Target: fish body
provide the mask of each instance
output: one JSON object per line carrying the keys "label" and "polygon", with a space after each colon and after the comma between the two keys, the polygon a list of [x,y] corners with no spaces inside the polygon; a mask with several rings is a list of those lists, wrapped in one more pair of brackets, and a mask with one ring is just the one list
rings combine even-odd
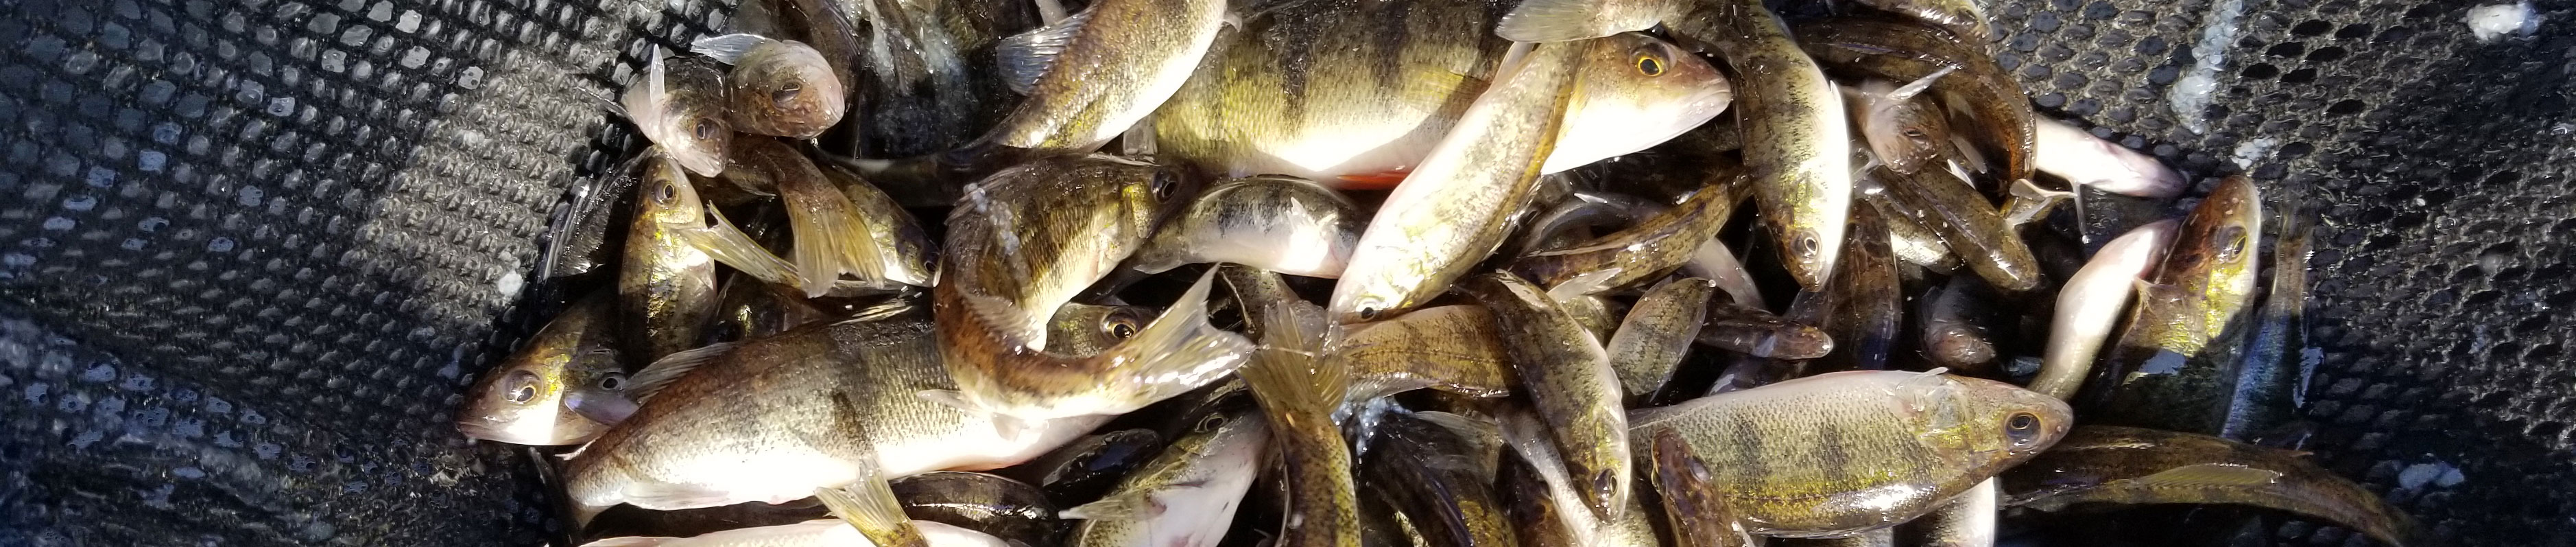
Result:
{"label": "fish body", "polygon": [[634,417],[594,441],[565,464],[566,493],[584,516],[619,502],[656,510],[708,507],[751,501],[776,503],[812,496],[816,488],[851,483],[866,474],[899,477],[935,470],[996,468],[1026,461],[1106,420],[1103,416],[1026,422],[1007,432],[989,417],[922,398],[922,391],[955,388],[941,361],[931,323],[914,311],[883,320],[852,320],[815,324],[743,343],[714,355],[645,396]]}
{"label": "fish body", "polygon": [[1586,288],[1577,289],[1586,294],[1604,292],[1663,275],[1691,260],[1694,253],[1728,223],[1736,207],[1752,187],[1735,172],[1721,168],[1710,173],[1704,186],[1682,198],[1680,203],[1644,218],[1633,226],[1575,246],[1534,251],[1513,260],[1512,271],[1555,290],[1581,278]]}
{"label": "fish body", "polygon": [[1239,365],[1250,346],[1241,336],[1213,328],[1205,323],[1205,283],[1134,337],[1093,356],[1073,356],[1051,349],[1045,325],[1055,311],[1111,272],[1145,243],[1176,180],[1152,165],[1095,155],[1046,159],[1010,168],[984,179],[950,215],[942,274],[932,293],[942,352],[960,388],[953,403],[986,412],[1031,419],[1126,412],[1213,381]]}
{"label": "fish body", "polygon": [[2112,193],[2149,198],[2169,198],[2179,195],[2187,187],[2187,180],[2149,155],[2106,141],[2063,121],[2042,118],[2035,122],[2033,167],[2038,171],[2056,176],[2078,186],[2085,186]]}
{"label": "fish body", "polygon": [[1490,310],[1478,305],[1446,305],[1426,308],[1388,320],[1365,324],[1365,328],[1352,329],[1326,356],[1348,368],[1352,383],[1344,403],[1355,403],[1414,389],[1428,388],[1477,397],[1496,397],[1509,394],[1509,365]]}
{"label": "fish body", "polygon": [[1053,541],[1063,524],[1057,517],[1057,506],[1038,487],[996,475],[972,472],[938,471],[891,480],[888,486],[901,503],[904,512],[927,537],[935,534],[924,522],[951,525],[988,534],[1007,542],[1016,542],[1023,545],[1040,545]]}
{"label": "fish body", "polygon": [[1603,547],[1651,547],[1659,544],[1653,526],[1638,498],[1630,496],[1612,513],[1616,517],[1604,520],[1601,512],[1587,508],[1591,503],[1586,481],[1569,475],[1566,459],[1556,452],[1545,423],[1526,412],[1512,412],[1501,415],[1501,433],[1510,450],[1499,473],[1503,485],[1510,490],[1510,513],[1521,525],[1518,532],[1522,545],[1575,545]]}
{"label": "fish body", "polygon": [[1803,22],[1794,30],[1797,41],[1816,62],[1838,70],[1911,83],[1947,69],[1954,72],[1931,81],[1930,91],[1950,108],[1967,113],[1976,121],[1966,133],[2001,160],[1999,177],[2006,182],[2030,178],[2036,142],[2036,117],[2019,82],[1980,48],[1934,28],[1897,21],[1856,18],[1842,18]]}
{"label": "fish body", "polygon": [[1945,170],[1927,169],[1912,175],[1897,175],[1880,169],[1863,178],[1862,191],[1886,192],[1892,210],[1932,229],[1969,268],[1998,290],[2016,294],[2036,289],[2041,281],[2038,263],[2026,242],[2008,225],[1999,210],[1973,187]]}
{"label": "fish body", "polygon": [[1499,272],[1478,277],[1467,289],[1491,307],[1508,359],[1567,467],[1566,471],[1588,507],[1603,521],[1617,521],[1630,501],[1631,457],[1621,383],[1600,341],[1549,294],[1515,275]]}
{"label": "fish body", "polygon": [[1714,488],[1716,473],[1705,462],[1689,452],[1689,445],[1672,429],[1659,430],[1649,441],[1654,472],[1650,478],[1661,499],[1668,527],[1677,547],[1741,547],[1755,543],[1728,506],[1721,500],[1721,492]]}
{"label": "fish body", "polygon": [[1994,41],[1997,37],[1993,31],[1987,17],[1976,0],[1862,0],[1861,4],[1882,10],[1907,16],[1939,27],[1964,42],[1975,44]]}
{"label": "fish body", "polygon": [[1082,547],[1211,547],[1224,537],[1234,521],[1234,514],[1258,473],[1269,433],[1262,417],[1248,410],[1208,417],[1199,424],[1198,430],[1173,442],[1162,454],[1138,469],[1102,500],[1070,509],[1067,513],[1085,520],[1074,530],[1070,546]]}
{"label": "fish body", "polygon": [[668,159],[649,160],[639,193],[617,285],[626,355],[640,362],[649,362],[697,346],[718,305],[714,260],[689,242],[686,233],[704,228],[704,206],[678,160]]}
{"label": "fish body", "polygon": [[931,240],[918,221],[896,200],[885,191],[852,171],[836,164],[819,164],[819,168],[829,183],[838,188],[851,203],[863,225],[867,239],[873,242],[881,265],[879,270],[887,281],[913,286],[930,286],[935,276],[935,241]]}
{"label": "fish body", "polygon": [[1265,299],[1242,304],[1262,307],[1261,347],[1240,373],[1268,421],[1281,491],[1282,519],[1274,545],[1285,547],[1356,547],[1361,543],[1358,489],[1353,478],[1354,459],[1333,415],[1349,386],[1347,372],[1338,361],[1318,358],[1330,345],[1331,325],[1320,308],[1299,299]]}
{"label": "fish body", "polygon": [[1851,141],[1842,100],[1815,60],[1802,51],[1780,19],[1756,0],[1691,1],[1688,14],[1664,19],[1678,37],[1701,41],[1714,48],[1741,77],[1737,98],[1745,164],[1754,184],[1755,200],[1778,244],[1779,258],[1802,288],[1823,290],[1841,251],[1851,212],[1853,178],[1849,162]]}
{"label": "fish body", "polygon": [[1939,509],[1900,528],[1900,535],[1912,544],[1928,547],[1993,547],[1997,536],[1997,516],[2000,509],[2000,479],[1990,478],[1958,496]]}
{"label": "fish body", "polygon": [[[876,545],[845,521],[837,519],[819,519],[801,523],[730,530],[684,538],[666,537],[627,537],[609,538],[583,544],[583,547],[839,547],[862,546],[872,547]],[[990,535],[950,525],[935,523],[916,523],[920,528],[927,547],[1009,547],[1009,543]]]}
{"label": "fish body", "polygon": [[950,153],[954,165],[1007,165],[1017,159],[1046,155],[1090,152],[1145,119],[1182,86],[1208,52],[1227,16],[1227,0],[1101,0],[1068,18],[1004,40],[997,46],[1007,79],[1028,96],[984,136]]}
{"label": "fish body", "polygon": [[2230,400],[2219,435],[2234,440],[2250,442],[2254,437],[2271,433],[2293,421],[2312,367],[2303,358],[2308,265],[2310,253],[2310,234],[2306,218],[2298,210],[2285,211],[2281,238],[2275,244],[2271,275],[2264,300],[2248,332],[2245,352],[2234,372]]}
{"label": "fish body", "polygon": [[1720,496],[1755,533],[1784,537],[1837,537],[1891,526],[1917,517],[2000,471],[2023,461],[2057,441],[2071,424],[2072,413],[2063,402],[2000,382],[1927,373],[1891,371],[1852,371],[1811,376],[1629,413],[1632,437],[1651,438],[1664,428],[1675,429],[1716,474]]}
{"label": "fish body", "polygon": [[458,427],[467,437],[524,445],[569,445],[585,443],[616,422],[594,419],[574,406],[587,405],[595,409],[613,406],[632,412],[623,392],[627,380],[614,326],[619,317],[613,293],[601,292],[582,299],[556,316],[523,346],[477,380],[466,407],[458,411]]}
{"label": "fish body", "polygon": [[2141,286],[2128,323],[2086,388],[2102,424],[2142,426],[2193,433],[2216,433],[2222,424],[2227,403],[2228,369],[2235,367],[2236,347],[2221,337],[2241,336],[2241,321],[2255,287],[2263,217],[2259,192],[2248,179],[2237,175],[2222,183],[2185,218],[2163,260]]}
{"label": "fish body", "polygon": [[1883,79],[1870,79],[1862,82],[1856,93],[1863,110],[1858,120],[1864,140],[1876,158],[1891,170],[1901,174],[1912,174],[1946,156],[1951,155],[1951,130],[1946,112],[1936,103],[1915,93],[1911,85],[1903,87]]}
{"label": "fish body", "polygon": [[1628,402],[1638,402],[1661,390],[1685,357],[1690,346],[1703,326],[1710,299],[1716,291],[1716,284],[1706,279],[1691,277],[1667,280],[1647,290],[1637,301],[1606,344],[1605,349]]}
{"label": "fish body", "polygon": [[697,58],[665,59],[657,48],[653,59],[637,82],[630,83],[620,98],[619,108],[644,135],[669,157],[677,161],[691,173],[712,177],[724,171],[735,129],[729,120],[729,101],[722,71],[709,61]]}
{"label": "fish body", "polygon": [[1366,221],[1360,208],[1346,196],[1309,180],[1285,176],[1256,176],[1225,181],[1201,193],[1188,207],[1156,231],[1151,241],[1131,259],[1131,267],[1146,273],[1160,273],[1184,264],[1222,262],[1240,264],[1283,274],[1325,278],[1337,278],[1347,263]]}
{"label": "fish body", "polygon": [[2367,489],[2305,459],[2299,453],[2233,442],[2211,436],[2126,427],[2089,425],[2077,429],[2049,451],[2001,476],[2004,505],[2055,511],[2079,504],[2238,504],[2282,510],[2334,522],[2392,546],[2408,545],[2417,536],[2414,521]]}
{"label": "fish body", "polygon": [[1698,343],[1758,358],[1796,359],[1815,359],[1830,353],[1837,344],[1830,334],[1815,325],[1775,315],[1765,310],[1731,303],[1712,304],[1706,313],[1706,320],[1696,337]]}
{"label": "fish body", "polygon": [[2040,373],[2028,384],[2031,389],[2070,401],[2086,380],[2101,349],[2127,311],[2141,281],[2150,274],[2170,244],[2179,222],[2168,220],[2142,226],[2108,242],[2060,287]]}
{"label": "fish body", "polygon": [[1394,412],[1382,419],[1358,470],[1433,545],[1484,547],[1520,545],[1492,488],[1495,473],[1492,448],[1501,446],[1490,427],[1458,427],[1471,419],[1439,413]]}
{"label": "fish body", "polygon": [[855,126],[841,139],[826,138],[826,146],[839,153],[859,157],[896,158],[920,156],[963,145],[992,127],[1017,99],[989,62],[1001,37],[1035,28],[1040,23],[1032,3],[984,0],[827,0],[854,18],[857,35],[856,83],[853,87]]}
{"label": "fish body", "polygon": [[1993,323],[1990,302],[2000,297],[1975,276],[1953,276],[1950,280],[1919,300],[1921,313],[1921,346],[1923,354],[1933,365],[1990,377],[1997,369],[1995,362],[1999,355],[1995,339],[2004,329],[1988,327]]}
{"label": "fish body", "polygon": [[1077,439],[1038,459],[1014,468],[1014,475],[1029,477],[1029,482],[1040,486],[1050,498],[1071,504],[1100,499],[1121,482],[1128,474],[1158,455],[1165,444],[1163,437],[1152,429],[1138,428],[1097,433]]}
{"label": "fish body", "polygon": [[1888,230],[1874,207],[1860,207],[1852,212],[1852,232],[1844,240],[1845,246],[1829,289],[1838,293],[1826,328],[1835,343],[1831,352],[1811,363],[1812,371],[1881,370],[1889,368],[1897,342],[1901,339],[1903,298],[1896,260],[1889,245]]}

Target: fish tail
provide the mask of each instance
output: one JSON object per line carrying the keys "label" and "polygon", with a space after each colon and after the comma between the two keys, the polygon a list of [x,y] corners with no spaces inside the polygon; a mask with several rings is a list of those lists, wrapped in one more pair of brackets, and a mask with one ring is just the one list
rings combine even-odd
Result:
{"label": "fish tail", "polygon": [[1145,388],[1145,400],[1159,400],[1199,386],[1236,369],[1253,350],[1252,344],[1238,334],[1217,328],[1208,321],[1207,301],[1216,270],[1210,269],[1171,307],[1134,337],[1093,358],[1098,362],[1117,363],[1116,376],[1134,385]]}
{"label": "fish tail", "polygon": [[867,221],[859,215],[857,207],[845,194],[821,181],[804,177],[787,176],[778,181],[780,195],[788,211],[792,231],[796,240],[792,253],[797,270],[804,274],[803,285],[808,297],[820,297],[830,292],[836,279],[846,272],[869,284],[882,281],[884,264],[874,238],[867,232]]}
{"label": "fish tail", "polygon": [[1250,362],[1238,373],[1272,416],[1318,416],[1331,414],[1345,397],[1350,386],[1346,360],[1321,358],[1326,327],[1321,308],[1303,301],[1267,302],[1266,323],[1262,326],[1263,340]]}

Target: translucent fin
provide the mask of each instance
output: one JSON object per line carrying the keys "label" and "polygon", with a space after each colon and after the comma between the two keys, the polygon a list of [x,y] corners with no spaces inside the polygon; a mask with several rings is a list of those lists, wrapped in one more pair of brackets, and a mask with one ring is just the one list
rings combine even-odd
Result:
{"label": "translucent fin", "polygon": [[795,266],[764,248],[724,217],[719,208],[710,206],[706,208],[715,224],[701,229],[674,231],[680,238],[715,260],[763,282],[784,286],[800,286],[803,281]]}
{"label": "translucent fin", "polygon": [[995,46],[1005,83],[1014,91],[1024,95],[1030,93],[1040,79],[1044,77],[1089,19],[1094,10],[1086,9],[1039,28],[1005,38]]}
{"label": "translucent fin", "polygon": [[1272,415],[1309,416],[1330,415],[1346,396],[1349,388],[1348,368],[1345,360],[1321,358],[1329,325],[1322,310],[1310,302],[1291,300],[1259,303],[1265,307],[1262,343],[1246,366],[1237,373]]}
{"label": "translucent fin", "polygon": [[574,389],[567,392],[561,404],[580,416],[603,425],[614,425],[623,421],[634,413],[638,405],[632,396],[624,392],[613,392],[597,389]]}
{"label": "translucent fin", "polygon": [[779,193],[787,209],[795,244],[792,253],[796,269],[803,277],[802,287],[808,297],[820,297],[831,293],[834,281],[846,272],[865,282],[883,281],[883,264],[879,250],[856,206],[845,194],[814,177],[787,176],[779,179]]}
{"label": "translucent fin", "polygon": [[1526,0],[1504,17],[1496,27],[1496,35],[1515,42],[1557,42],[1601,37],[1633,30],[1645,30],[1658,22],[1651,18],[1617,18],[1603,12],[1608,3],[1601,0]]}
{"label": "translucent fin", "polygon": [[727,65],[733,65],[754,48],[773,39],[757,35],[736,33],[698,39],[691,44],[691,51],[711,58]]}
{"label": "translucent fin", "polygon": [[2168,469],[2133,481],[2149,485],[2183,487],[2240,487],[2268,485],[2277,481],[2283,474],[2277,471],[2225,464],[2197,464]]}
{"label": "translucent fin", "polygon": [[1053,24],[1067,18],[1068,14],[1061,0],[1034,0],[1034,4],[1039,14],[1042,24]]}
{"label": "translucent fin", "polygon": [[671,354],[649,365],[630,376],[630,384],[627,391],[631,399],[640,405],[664,388],[693,369],[709,363],[740,345],[737,341],[715,344]]}
{"label": "translucent fin", "polygon": [[919,547],[928,543],[920,531],[902,511],[900,503],[871,458],[858,467],[862,476],[854,483],[838,488],[817,488],[814,495],[831,514],[857,529],[875,545],[891,547]]}
{"label": "translucent fin", "polygon": [[1139,492],[1109,495],[1100,500],[1060,511],[1057,517],[1063,519],[1104,520],[1122,520],[1159,515],[1166,509],[1148,493]]}
{"label": "translucent fin", "polygon": [[580,547],[651,547],[663,545],[668,542],[675,541],[682,538],[668,537],[618,537],[603,539],[584,544]]}
{"label": "translucent fin", "polygon": [[1237,369],[1254,350],[1253,345],[1238,334],[1217,328],[1209,323],[1207,305],[1208,294],[1215,278],[1216,269],[1209,269],[1176,303],[1134,337],[1093,358],[1124,360],[1115,374],[1122,380],[1145,387],[1141,401],[1148,402],[1160,400],[1200,386]]}
{"label": "translucent fin", "polygon": [[1932,73],[1896,88],[1886,94],[1885,98],[1890,103],[1909,100],[1929,88],[1936,80],[1957,70],[1958,66],[1954,65],[1946,65]]}
{"label": "translucent fin", "polygon": [[1561,301],[1566,299],[1603,293],[1616,288],[1611,282],[1625,272],[1624,268],[1612,266],[1599,270],[1576,275],[1547,290],[1547,294],[1553,299]]}

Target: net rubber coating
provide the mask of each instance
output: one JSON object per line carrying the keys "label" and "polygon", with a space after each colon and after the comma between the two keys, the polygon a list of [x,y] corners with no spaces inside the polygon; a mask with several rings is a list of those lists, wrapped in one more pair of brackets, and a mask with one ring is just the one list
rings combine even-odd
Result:
{"label": "net rubber coating", "polygon": [[[544,311],[529,303],[540,235],[565,207],[566,195],[643,146],[603,105],[659,47],[675,51],[722,26],[731,4],[707,0],[576,2],[561,0],[26,0],[0,5],[0,545],[536,545],[564,532],[530,460],[499,444],[464,442],[449,423],[464,385],[527,335]],[[2321,216],[2310,334],[2320,365],[2309,391],[2319,461],[2366,484],[2421,519],[2430,535],[2463,545],[2576,544],[2576,371],[2561,364],[2576,332],[2559,311],[2576,305],[2576,208],[2568,52],[2576,49],[2576,2],[2532,3],[2538,25],[2481,41],[2465,21],[2476,2],[2353,0],[2029,0],[1992,2],[1999,62],[2022,78],[2041,111],[2180,165],[2206,191],[2221,173],[2249,172],[2271,193],[2303,187]],[[2270,536],[2279,545],[2357,545],[2366,541],[2336,527],[2290,522]]]}

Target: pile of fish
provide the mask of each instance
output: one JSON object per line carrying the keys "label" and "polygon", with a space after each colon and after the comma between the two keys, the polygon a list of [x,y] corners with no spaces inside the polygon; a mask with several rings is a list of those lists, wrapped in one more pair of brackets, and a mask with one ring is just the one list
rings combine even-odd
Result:
{"label": "pile of fish", "polygon": [[[2328,522],[2393,546],[2415,537],[2408,517],[2299,453],[2308,234],[2298,203],[2235,176],[2177,209],[2188,182],[2153,159],[2035,113],[2016,81],[1990,57],[1996,37],[1971,0],[1863,0],[1832,15],[1786,21],[1755,0],[1092,0],[1087,6],[1013,0],[748,0],[728,33],[653,58],[616,104],[652,146],[583,197],[550,243],[548,286],[598,288],[538,305],[562,309],[521,351],[480,378],[458,422],[469,437],[542,447],[576,538],[594,545],[1444,546],[1539,545],[1994,545],[2003,521],[2150,517],[2215,538],[2288,515]],[[2150,516],[2119,506],[2201,504]]]}

